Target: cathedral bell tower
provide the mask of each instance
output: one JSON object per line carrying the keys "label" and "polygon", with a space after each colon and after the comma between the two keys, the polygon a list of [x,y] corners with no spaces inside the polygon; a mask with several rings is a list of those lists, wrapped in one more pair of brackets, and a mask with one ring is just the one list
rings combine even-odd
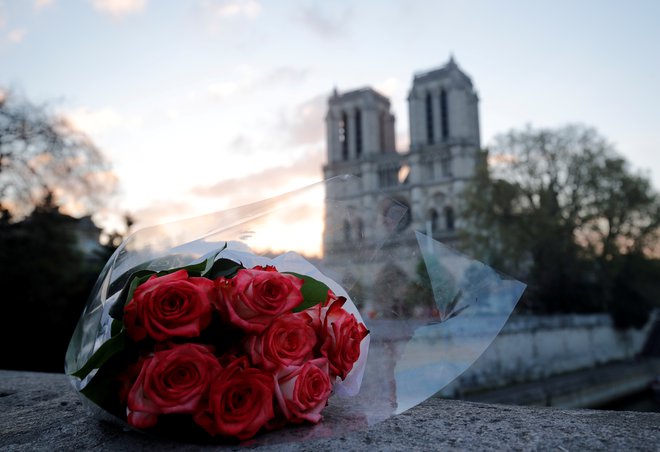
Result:
{"label": "cathedral bell tower", "polygon": [[479,147],[480,143],[478,104],[478,97],[469,78],[458,66],[452,57],[447,64],[440,68],[415,74],[412,86],[408,96],[411,151],[426,148],[458,143]]}
{"label": "cathedral bell tower", "polygon": [[[327,133],[327,163],[323,169],[326,178],[344,174],[360,176],[341,184],[332,184],[326,188],[326,205],[323,256],[341,272],[347,261],[355,260],[359,250],[374,251],[387,239],[391,262],[374,262],[352,269],[363,288],[372,288],[379,285],[378,281],[390,281],[399,278],[398,287],[405,287],[407,278],[414,278],[419,260],[413,232],[420,231],[444,243],[455,242],[464,223],[460,216],[465,186],[474,175],[480,154],[480,138],[478,104],[479,99],[469,76],[461,70],[452,57],[444,66],[414,74],[408,97],[410,149],[396,151],[394,117],[390,110],[390,101],[370,87],[341,93],[335,90],[329,99],[326,119]],[[397,237],[391,237],[391,226],[385,223],[393,206],[404,207],[406,213],[395,226]],[[384,315],[392,311],[385,300],[371,300]],[[346,208],[338,215],[331,207],[335,201],[341,201]]]}
{"label": "cathedral bell tower", "polygon": [[329,100],[326,122],[328,153],[328,166],[350,162],[354,163],[368,157],[395,151],[394,126],[394,117],[390,112],[390,103],[388,99],[369,87],[340,94],[335,90]]}
{"label": "cathedral bell tower", "polygon": [[356,214],[346,218],[339,218],[326,211],[326,232],[324,236],[324,248],[326,252],[346,245],[351,246],[351,241],[373,238],[378,234],[374,228],[375,218],[364,217],[356,212],[361,212],[363,203],[369,203],[378,189],[378,163],[383,158],[392,157],[398,169],[398,154],[395,149],[395,117],[390,111],[390,100],[369,87],[339,94],[335,89],[328,102],[328,111],[326,117],[327,143],[327,164],[323,167],[325,179],[339,175],[348,174],[359,176],[348,184],[326,187],[326,197],[327,201],[353,199],[351,207]]}

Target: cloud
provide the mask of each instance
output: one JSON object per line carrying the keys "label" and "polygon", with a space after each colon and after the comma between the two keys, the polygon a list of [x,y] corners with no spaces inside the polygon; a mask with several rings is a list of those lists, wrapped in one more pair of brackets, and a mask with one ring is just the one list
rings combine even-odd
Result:
{"label": "cloud", "polygon": [[[310,185],[321,180],[321,158],[323,151],[320,147],[303,155],[288,165],[270,168],[245,176],[221,181],[213,185],[196,187],[192,191],[192,195],[197,195],[197,199],[206,198],[208,203],[217,206],[221,205],[227,208],[241,206],[266,199]],[[269,217],[263,227],[257,227],[257,233],[250,237],[249,245],[255,250],[276,250],[280,251],[295,250],[310,255],[319,255],[321,251],[321,238],[323,211],[323,198],[320,190],[312,190],[301,197],[286,200],[286,213]]]}
{"label": "cloud", "polygon": [[243,64],[235,69],[236,77],[239,81],[223,80],[211,83],[207,87],[207,91],[214,97],[221,99],[239,94],[251,93],[256,90],[264,88],[269,89],[276,85],[296,85],[301,83],[306,79],[309,72],[307,69],[288,66],[278,67],[260,76],[258,71],[251,67]]}
{"label": "cloud", "polygon": [[250,26],[253,22],[256,23],[263,10],[260,0],[202,0],[197,3],[195,16],[207,33],[214,35],[220,33],[231,39],[240,47],[253,40],[255,35],[260,33],[260,29]]}
{"label": "cloud", "polygon": [[192,210],[187,202],[160,201],[153,204],[147,207],[141,208],[131,212],[131,218],[136,222],[132,230],[137,230],[143,227],[175,221],[187,216],[191,216]]}
{"label": "cloud", "polygon": [[221,19],[239,17],[244,17],[249,19],[253,19],[262,13],[262,5],[256,0],[234,0],[222,1],[220,2],[207,0],[202,3],[202,6],[205,12]]}
{"label": "cloud", "polygon": [[290,164],[266,169],[243,177],[224,180],[209,186],[197,186],[191,190],[192,194],[202,197],[221,198],[226,201],[226,204],[236,206],[252,202],[257,199],[268,198],[282,191],[283,186],[289,189],[319,180],[321,176],[321,171],[323,148],[318,148],[306,153],[301,157]]}
{"label": "cloud", "polygon": [[325,38],[333,38],[346,34],[352,11],[352,7],[346,7],[342,9],[330,9],[334,3],[330,2],[315,3],[302,6],[299,13],[300,18],[305,26],[306,26],[315,33]]}
{"label": "cloud", "polygon": [[400,80],[395,77],[390,77],[380,82],[375,84],[375,90],[384,95],[390,98],[399,94],[402,92],[402,84]]}
{"label": "cloud", "polygon": [[9,41],[15,44],[22,42],[27,32],[25,29],[14,29],[8,33],[7,37]]}
{"label": "cloud", "polygon": [[127,15],[139,13],[145,9],[147,4],[147,0],[91,0],[93,7],[99,11],[117,18]]}
{"label": "cloud", "polygon": [[54,2],[54,0],[35,0],[34,3],[34,9],[36,10],[40,10],[47,7],[51,6]]}
{"label": "cloud", "polygon": [[236,93],[239,89],[239,85],[234,82],[217,82],[209,85],[208,88],[209,93],[218,98],[224,98]]}
{"label": "cloud", "polygon": [[258,80],[258,84],[262,85],[283,84],[295,84],[303,82],[307,77],[309,73],[309,69],[285,66],[283,67],[279,67],[268,73],[265,76]]}
{"label": "cloud", "polygon": [[280,129],[287,132],[286,142],[292,145],[307,145],[316,144],[323,140],[325,135],[325,123],[324,119],[327,107],[328,94],[320,94],[300,104],[288,115],[284,115],[281,120]]}
{"label": "cloud", "polygon": [[69,112],[65,115],[75,128],[91,135],[101,134],[109,130],[120,128],[136,128],[141,126],[142,122],[142,117],[135,115],[122,115],[115,110],[110,108],[106,108],[97,110],[92,110],[86,107],[80,107]]}
{"label": "cloud", "polygon": [[257,71],[250,65],[243,64],[234,68],[232,76],[235,80],[221,80],[211,83],[207,86],[207,90],[214,98],[222,99],[237,94],[251,91],[256,84],[256,80],[258,75]]}
{"label": "cloud", "polygon": [[243,134],[240,134],[230,142],[229,145],[233,153],[234,152],[239,153],[243,155],[247,155],[253,153],[253,146],[251,141]]}

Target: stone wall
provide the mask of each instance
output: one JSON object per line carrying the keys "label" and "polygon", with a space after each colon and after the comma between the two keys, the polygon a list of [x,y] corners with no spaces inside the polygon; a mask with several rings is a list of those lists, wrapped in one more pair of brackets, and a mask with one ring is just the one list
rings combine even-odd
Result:
{"label": "stone wall", "polygon": [[654,321],[658,316],[657,312],[643,328],[638,330],[632,329],[621,331],[614,329],[610,317],[605,314],[583,315],[529,316],[512,316],[499,335],[491,345],[469,369],[442,391],[443,395],[454,396],[459,392],[501,387],[514,384],[538,380],[552,376],[614,362],[632,359],[640,353]]}

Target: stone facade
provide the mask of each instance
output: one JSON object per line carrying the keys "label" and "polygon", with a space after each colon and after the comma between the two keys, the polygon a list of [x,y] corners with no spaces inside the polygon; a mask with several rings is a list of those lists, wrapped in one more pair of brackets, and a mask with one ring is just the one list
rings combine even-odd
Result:
{"label": "stone facade", "polygon": [[[402,281],[413,276],[419,259],[413,231],[424,232],[445,243],[454,241],[462,223],[456,212],[460,210],[461,193],[465,184],[474,174],[480,148],[478,97],[471,81],[451,57],[448,63],[437,69],[415,74],[408,97],[409,113],[410,149],[401,151],[396,149],[394,119],[388,99],[370,87],[342,93],[335,91],[329,99],[326,119],[327,135],[327,163],[324,167],[325,179],[344,174],[359,176],[343,185],[329,186],[326,192],[326,210],[324,240],[324,259],[340,268],[344,262],[360,262],[357,278],[365,289],[370,288],[378,278]],[[393,206],[407,210],[402,220],[395,227],[398,234],[392,239],[388,222]],[[375,249],[386,246],[390,263],[380,261],[368,263]],[[347,207],[340,216],[332,206],[336,201]]]}

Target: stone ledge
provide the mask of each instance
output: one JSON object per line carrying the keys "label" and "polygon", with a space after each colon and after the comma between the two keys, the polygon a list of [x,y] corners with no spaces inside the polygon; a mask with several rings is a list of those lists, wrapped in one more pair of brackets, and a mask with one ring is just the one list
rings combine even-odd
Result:
{"label": "stone ledge", "polygon": [[[341,450],[401,450],[410,451],[445,450],[657,450],[660,439],[660,413],[621,412],[493,405],[438,399],[431,399],[405,413],[364,430],[333,438],[261,447],[255,449],[332,451]],[[124,432],[121,427],[99,421],[89,416],[64,375],[0,371],[0,450],[17,451],[48,450],[180,450],[187,451],[219,448],[215,446],[190,445],[153,439],[134,432]],[[226,447],[235,450],[246,449],[238,447]]]}

